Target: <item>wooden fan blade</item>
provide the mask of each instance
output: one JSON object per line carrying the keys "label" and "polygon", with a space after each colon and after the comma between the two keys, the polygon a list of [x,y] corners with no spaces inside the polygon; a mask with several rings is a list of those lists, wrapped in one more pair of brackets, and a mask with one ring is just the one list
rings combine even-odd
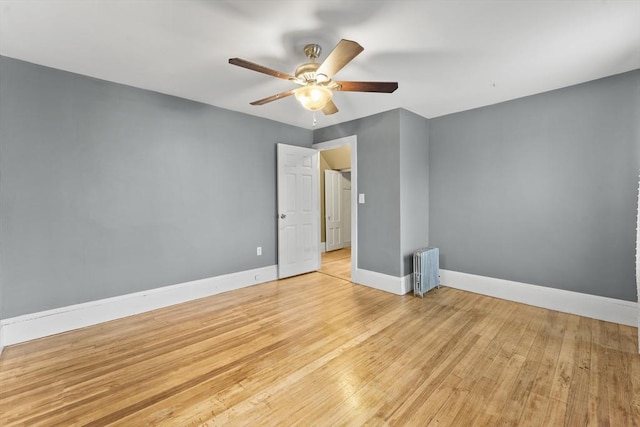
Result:
{"label": "wooden fan blade", "polygon": [[291,80],[296,78],[294,76],[271,69],[267,67],[244,60],[240,58],[230,58],[229,61],[230,64],[245,68],[251,70],[259,72],[275,77],[287,80]]}
{"label": "wooden fan blade", "polygon": [[348,63],[364,50],[364,48],[356,42],[348,40],[342,39],[324,61],[320,66],[316,72],[318,74],[323,74],[330,78],[331,78]]}
{"label": "wooden fan blade", "polygon": [[261,99],[250,103],[252,105],[261,105],[277,100],[287,97],[294,94],[295,90],[291,90],[283,92]]}
{"label": "wooden fan blade", "polygon": [[339,91],[364,92],[370,92],[391,93],[395,91],[398,87],[398,82],[363,82],[341,81],[334,82],[340,85]]}
{"label": "wooden fan blade", "polygon": [[329,101],[328,101],[324,108],[323,107],[322,111],[325,115],[329,115],[337,113],[339,111],[337,107],[334,102],[331,100]]}

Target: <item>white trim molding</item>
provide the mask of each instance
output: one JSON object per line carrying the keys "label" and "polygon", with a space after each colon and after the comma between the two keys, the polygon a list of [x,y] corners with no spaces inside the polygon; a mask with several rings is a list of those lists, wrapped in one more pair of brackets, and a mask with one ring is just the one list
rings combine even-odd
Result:
{"label": "white trim molding", "polygon": [[0,323],[0,355],[1,355],[4,348],[4,343],[3,328],[4,330],[2,323]]}
{"label": "white trim molding", "polygon": [[558,311],[630,326],[637,326],[637,303],[627,301],[541,286],[488,277],[441,269],[440,273],[442,285],[462,290]]}
{"label": "white trim molding", "polygon": [[218,276],[183,283],[74,305],[54,309],[0,320],[1,345],[10,345],[89,326],[185,302],[278,279],[276,265]]}
{"label": "white trim molding", "polygon": [[398,295],[404,295],[412,290],[411,274],[403,277],[398,277],[358,268],[352,276],[352,282],[358,284]]}

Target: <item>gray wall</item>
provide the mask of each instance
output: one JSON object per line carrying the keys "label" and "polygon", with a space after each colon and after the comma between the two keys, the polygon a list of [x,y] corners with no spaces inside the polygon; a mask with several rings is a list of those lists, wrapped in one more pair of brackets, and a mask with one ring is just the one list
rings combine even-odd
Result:
{"label": "gray wall", "polygon": [[320,142],[357,134],[358,184],[358,193],[365,193],[367,203],[358,206],[358,267],[364,269],[398,277],[404,276],[412,272],[412,252],[428,245],[428,120],[401,108],[388,112],[320,129],[314,130],[314,142]]}
{"label": "gray wall", "polygon": [[[2,287],[2,318],[229,273],[276,264],[276,142],[311,146],[312,131],[172,97],[0,57],[0,283]],[[256,257],[256,246],[263,246],[263,256]]]}
{"label": "gray wall", "polygon": [[401,276],[400,250],[400,161],[399,138],[400,114],[399,109],[315,130],[313,137],[315,142],[322,142],[347,136],[357,135],[357,177],[358,193],[365,193],[365,205],[358,205],[358,267],[364,269],[394,276]]}
{"label": "gray wall", "polygon": [[[275,142],[305,145],[351,135],[358,135],[358,190],[366,194],[366,205],[359,205],[359,268],[401,277],[411,271],[409,253],[428,244],[440,247],[442,268],[635,301],[634,258],[637,172],[640,166],[639,71],[428,121],[402,109],[311,131],[180,99],[0,57],[0,319],[8,317],[277,263]],[[263,257],[255,256],[255,246],[263,246]]]}
{"label": "gray wall", "polygon": [[441,268],[632,301],[636,300],[634,273],[635,218],[640,145],[640,70],[583,84],[478,109],[430,119],[429,179],[430,183],[430,242],[441,249]]}
{"label": "gray wall", "polygon": [[401,202],[400,206],[401,222],[401,246],[402,264],[401,277],[413,272],[413,263],[412,254],[416,250],[429,245],[428,215],[429,205],[428,156],[429,145],[428,140],[428,119],[405,110],[400,110],[400,188]]}

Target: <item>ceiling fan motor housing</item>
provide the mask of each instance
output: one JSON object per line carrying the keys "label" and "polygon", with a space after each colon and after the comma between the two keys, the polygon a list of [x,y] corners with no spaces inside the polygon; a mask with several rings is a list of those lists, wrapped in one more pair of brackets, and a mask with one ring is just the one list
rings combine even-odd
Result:
{"label": "ceiling fan motor housing", "polygon": [[296,78],[300,79],[303,83],[322,83],[327,81],[329,79],[323,74],[317,74],[316,72],[321,64],[312,62],[302,64],[296,68],[295,73]]}
{"label": "ceiling fan motor housing", "polygon": [[309,44],[304,47],[304,52],[311,62],[302,64],[296,68],[295,73],[296,78],[300,79],[302,84],[314,84],[323,83],[329,80],[327,76],[323,74],[317,74],[317,70],[321,64],[314,61],[320,56],[322,49],[318,44]]}

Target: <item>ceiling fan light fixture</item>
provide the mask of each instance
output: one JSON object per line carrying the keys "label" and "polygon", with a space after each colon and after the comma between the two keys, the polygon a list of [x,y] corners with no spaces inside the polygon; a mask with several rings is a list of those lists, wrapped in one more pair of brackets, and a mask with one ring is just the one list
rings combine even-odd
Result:
{"label": "ceiling fan light fixture", "polygon": [[323,109],[328,102],[332,100],[333,95],[332,91],[324,87],[316,85],[307,85],[295,90],[295,97],[305,109],[315,111]]}

